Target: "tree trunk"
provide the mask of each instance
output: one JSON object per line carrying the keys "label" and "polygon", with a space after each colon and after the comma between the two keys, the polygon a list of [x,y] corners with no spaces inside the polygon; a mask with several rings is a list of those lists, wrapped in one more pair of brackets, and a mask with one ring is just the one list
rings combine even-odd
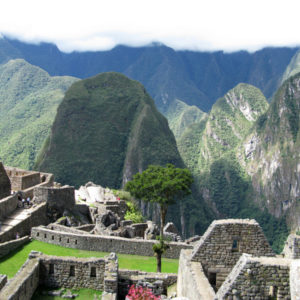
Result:
{"label": "tree trunk", "polygon": [[184,240],[186,237],[185,222],[184,212],[184,208],[182,202],[179,203],[180,208],[180,212],[181,228],[181,233]]}
{"label": "tree trunk", "polygon": [[160,253],[156,253],[157,267],[157,272],[159,272],[160,274],[161,270],[161,259],[162,255]]}
{"label": "tree trunk", "polygon": [[163,229],[165,225],[165,221],[167,210],[167,208],[162,206],[160,208],[160,235],[162,239],[163,237]]}

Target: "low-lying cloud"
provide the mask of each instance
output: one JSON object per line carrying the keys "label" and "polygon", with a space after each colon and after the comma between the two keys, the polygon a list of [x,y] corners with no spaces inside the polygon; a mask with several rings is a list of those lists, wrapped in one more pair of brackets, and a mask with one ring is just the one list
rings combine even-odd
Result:
{"label": "low-lying cloud", "polygon": [[118,44],[124,44],[134,46],[140,46],[159,41],[176,49],[234,51],[243,49],[253,51],[266,46],[294,46],[300,44],[298,17],[300,3],[295,0],[278,1],[238,0],[197,0],[180,0],[147,1],[139,0],[112,0],[108,1],[92,0],[73,1],[67,0],[62,1],[54,0],[32,0],[22,1],[11,0],[1,4],[0,9],[0,33],[29,42],[53,42],[63,51],[107,50]]}

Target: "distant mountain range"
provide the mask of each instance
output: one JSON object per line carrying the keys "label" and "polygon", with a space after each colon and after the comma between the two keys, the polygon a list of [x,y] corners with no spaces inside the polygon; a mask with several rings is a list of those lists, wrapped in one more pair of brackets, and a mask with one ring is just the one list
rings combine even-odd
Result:
{"label": "distant mountain range", "polygon": [[52,76],[56,75],[60,76],[67,75],[82,78],[90,77],[102,72],[113,71],[120,72],[133,79],[140,81],[152,97],[160,111],[165,112],[174,100],[178,99],[190,105],[195,105],[205,112],[209,111],[215,101],[233,87],[242,82],[251,84],[261,89],[266,97],[270,98],[281,83],[282,76],[291,59],[298,49],[294,48],[266,48],[253,53],[243,51],[231,53],[217,52],[176,51],[164,45],[156,45],[149,47],[136,47],[118,46],[108,51],[82,52],[62,53],[55,45],[44,43],[37,45],[29,44],[3,37],[0,41],[0,63],[6,63],[9,59],[22,58],[31,64],[38,66],[47,71]]}

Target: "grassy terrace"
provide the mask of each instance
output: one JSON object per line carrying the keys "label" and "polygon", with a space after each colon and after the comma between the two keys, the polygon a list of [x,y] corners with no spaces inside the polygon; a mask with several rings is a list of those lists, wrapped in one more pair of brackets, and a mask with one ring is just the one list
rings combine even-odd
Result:
{"label": "grassy terrace", "polygon": [[[9,278],[13,277],[26,260],[31,250],[39,251],[45,254],[50,255],[62,256],[85,257],[103,257],[109,253],[103,252],[87,251],[63,247],[38,241],[35,240],[14,251],[1,259],[0,260],[0,274],[6,274]],[[156,272],[156,260],[155,256],[151,257],[134,255],[118,254],[119,264],[119,268],[125,269],[140,270],[150,272]],[[162,272],[169,273],[177,273],[178,267],[178,260],[164,258],[162,261]]]}

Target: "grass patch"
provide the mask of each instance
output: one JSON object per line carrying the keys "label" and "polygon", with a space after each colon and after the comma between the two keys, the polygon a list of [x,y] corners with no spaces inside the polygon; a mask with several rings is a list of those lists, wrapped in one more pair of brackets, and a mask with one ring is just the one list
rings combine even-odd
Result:
{"label": "grass patch", "polygon": [[[42,252],[48,255],[64,256],[83,257],[103,257],[109,253],[104,252],[88,251],[63,247],[34,240],[7,255],[0,260],[0,274],[6,274],[9,278],[13,277],[24,263],[28,257],[29,253],[33,250]],[[138,270],[149,272],[156,272],[156,258],[154,257],[121,254],[117,254],[119,261],[119,268],[125,269]],[[163,258],[162,263],[162,272],[169,273],[177,273],[178,269],[178,260],[174,259],[169,259]]]}

